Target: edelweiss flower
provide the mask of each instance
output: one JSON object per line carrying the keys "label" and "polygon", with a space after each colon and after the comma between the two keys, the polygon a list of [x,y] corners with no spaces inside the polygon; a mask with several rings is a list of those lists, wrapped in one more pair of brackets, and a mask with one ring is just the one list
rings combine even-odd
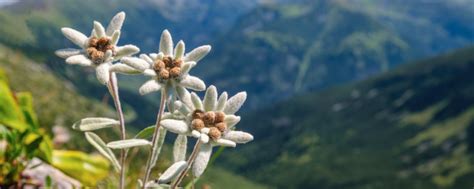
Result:
{"label": "edelweiss flower", "polygon": [[140,71],[145,75],[153,77],[152,79],[146,82],[140,87],[139,91],[142,95],[159,90],[166,87],[166,91],[171,92],[171,89],[175,89],[180,98],[185,98],[190,95],[185,88],[187,88],[198,91],[201,91],[205,89],[205,85],[203,81],[195,76],[191,76],[188,74],[191,68],[195,66],[197,62],[209,53],[211,46],[205,45],[199,47],[184,55],[185,49],[185,44],[183,41],[179,41],[173,51],[173,43],[172,38],[168,30],[164,30],[161,36],[158,54],[154,53],[149,55],[141,54],[140,58],[128,57],[122,58],[121,62],[130,66]]}
{"label": "edelweiss flower", "polygon": [[75,64],[85,66],[91,66],[95,67],[98,80],[103,84],[107,84],[109,81],[109,77],[110,71],[115,71],[129,73],[135,71],[131,68],[122,64],[118,64],[112,65],[112,62],[120,59],[125,56],[129,56],[139,52],[139,48],[133,45],[116,46],[120,36],[120,32],[125,16],[125,12],[120,12],[112,18],[112,19],[106,30],[104,28],[101,23],[94,21],[94,28],[91,33],[90,37],[87,37],[82,33],[76,30],[66,27],[61,29],[65,37],[82,49],[74,49],[70,48],[57,50],[55,54],[61,58],[65,58],[66,63],[71,64]]}
{"label": "edelweiss flower", "polygon": [[212,151],[212,147],[218,145],[222,146],[235,147],[237,143],[246,143],[253,140],[253,136],[248,133],[240,131],[234,131],[235,125],[240,121],[240,117],[234,115],[240,108],[246,99],[246,92],[241,92],[237,94],[229,99],[226,92],[222,93],[218,99],[217,91],[214,86],[210,86],[207,90],[203,101],[193,92],[190,96],[192,103],[190,106],[179,102],[175,103],[177,110],[181,116],[177,116],[178,119],[166,119],[161,121],[161,125],[168,130],[175,133],[185,135],[190,135],[196,137],[203,143],[193,166],[194,175],[198,177],[202,174],[207,165]]}

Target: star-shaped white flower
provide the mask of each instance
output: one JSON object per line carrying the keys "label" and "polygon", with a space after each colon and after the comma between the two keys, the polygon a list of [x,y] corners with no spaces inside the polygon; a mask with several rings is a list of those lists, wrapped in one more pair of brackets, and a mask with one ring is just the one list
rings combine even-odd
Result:
{"label": "star-shaped white flower", "polygon": [[248,133],[234,130],[235,126],[240,120],[239,116],[234,115],[240,108],[246,99],[246,92],[241,92],[237,94],[229,99],[226,92],[222,93],[218,99],[217,88],[211,85],[207,90],[203,100],[202,100],[193,92],[190,96],[192,104],[188,105],[179,101],[175,103],[178,112],[177,113],[176,119],[166,119],[161,121],[161,125],[169,131],[179,134],[191,136],[198,138],[203,144],[201,147],[193,166],[193,171],[195,176],[200,176],[206,167],[212,151],[212,146],[220,146],[235,147],[237,143],[246,143],[253,140],[253,136]]}
{"label": "star-shaped white flower", "polygon": [[112,18],[106,30],[101,23],[94,21],[94,28],[91,33],[90,37],[87,37],[82,33],[76,30],[66,27],[61,29],[61,30],[65,37],[81,48],[79,49],[70,48],[57,50],[55,54],[61,58],[65,58],[66,63],[76,65],[95,67],[98,80],[103,84],[107,84],[109,81],[109,77],[110,71],[122,72],[127,73],[132,73],[137,71],[130,67],[122,64],[113,64],[111,63],[118,60],[123,57],[132,55],[139,52],[139,48],[133,45],[116,46],[120,37],[120,32],[125,16],[125,12],[120,12]]}
{"label": "star-shaped white flower", "polygon": [[150,76],[152,79],[144,83],[139,90],[140,94],[144,95],[154,91],[158,91],[164,88],[169,92],[175,92],[181,98],[186,98],[190,95],[186,88],[198,91],[205,90],[205,83],[197,77],[189,75],[190,69],[194,67],[198,61],[208,54],[211,49],[211,46],[205,45],[198,47],[185,55],[185,44],[182,40],[178,42],[174,50],[172,38],[168,30],[164,30],[161,36],[158,54],[154,53],[148,55],[144,54],[140,54],[140,58],[132,57],[126,57],[122,58],[121,62],[130,66],[140,71],[145,75]]}

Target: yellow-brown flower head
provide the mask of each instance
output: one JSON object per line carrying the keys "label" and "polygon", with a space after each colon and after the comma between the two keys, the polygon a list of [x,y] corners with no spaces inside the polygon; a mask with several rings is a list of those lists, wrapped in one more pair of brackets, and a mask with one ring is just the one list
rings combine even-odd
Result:
{"label": "yellow-brown flower head", "polygon": [[192,122],[192,128],[196,130],[199,130],[205,127],[205,126],[204,122],[200,119],[193,119]]}
{"label": "yellow-brown flower head", "polygon": [[211,127],[208,134],[211,139],[216,140],[220,138],[222,134],[220,130],[219,132],[219,129],[215,127]]}
{"label": "yellow-brown flower head", "polygon": [[88,55],[94,63],[99,64],[103,62],[105,57],[105,54],[107,50],[111,50],[113,54],[114,52],[115,54],[114,50],[115,46],[110,43],[112,41],[106,37],[97,38],[95,37],[91,37],[88,42],[88,46],[86,49],[86,51]]}
{"label": "yellow-brown flower head", "polygon": [[215,140],[219,139],[224,133],[227,129],[227,125],[224,121],[225,115],[223,112],[217,112],[211,111],[205,112],[201,110],[196,110],[192,113],[191,117],[192,116],[191,126],[194,130],[198,130],[199,131],[203,128],[209,128],[208,136],[212,139]]}
{"label": "yellow-brown flower head", "polygon": [[[170,56],[166,56],[161,59],[158,59],[154,61],[153,67],[154,71],[158,74],[158,78],[161,80],[174,79],[179,77],[181,73],[181,70],[182,60],[178,59],[174,59]],[[163,71],[167,71],[165,72],[163,74]]]}

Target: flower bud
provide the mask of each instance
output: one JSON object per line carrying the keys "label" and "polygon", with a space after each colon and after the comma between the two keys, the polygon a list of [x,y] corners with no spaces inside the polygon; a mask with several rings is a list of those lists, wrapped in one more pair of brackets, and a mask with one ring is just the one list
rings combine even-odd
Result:
{"label": "flower bud", "polygon": [[205,126],[204,122],[200,119],[196,119],[192,120],[191,124],[193,129],[198,130],[198,131],[205,127]]}
{"label": "flower bud", "polygon": [[159,77],[162,79],[169,79],[169,73],[166,69],[162,69],[159,73]]}
{"label": "flower bud", "polygon": [[220,138],[222,134],[221,135],[221,131],[215,127],[211,127],[208,134],[211,139],[216,140]]}
{"label": "flower bud", "polygon": [[219,123],[224,121],[225,117],[225,113],[221,112],[216,112],[215,115],[216,115],[215,118],[215,123]]}
{"label": "flower bud", "polygon": [[207,112],[204,115],[203,119],[206,124],[213,124],[215,120],[215,113],[211,111]]}
{"label": "flower bud", "polygon": [[221,122],[219,123],[218,123],[215,125],[217,129],[221,132],[224,132],[227,128],[227,124],[225,122]]}
{"label": "flower bud", "polygon": [[170,72],[170,77],[175,78],[179,76],[181,72],[181,69],[179,67],[175,67],[171,69]]}

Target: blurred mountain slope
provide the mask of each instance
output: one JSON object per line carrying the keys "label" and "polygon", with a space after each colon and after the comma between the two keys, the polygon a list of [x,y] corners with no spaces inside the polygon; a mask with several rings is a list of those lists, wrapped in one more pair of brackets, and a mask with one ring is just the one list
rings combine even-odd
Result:
{"label": "blurred mountain slope", "polygon": [[471,188],[474,175],[474,85],[472,81],[474,69],[474,46],[444,55],[422,60],[367,80],[350,85],[333,88],[323,92],[294,97],[287,101],[251,114],[244,115],[240,128],[254,134],[256,140],[249,144],[240,146],[237,151],[224,153],[223,165],[230,167],[250,178],[277,188],[454,188]]}
{"label": "blurred mountain slope", "polygon": [[471,4],[463,1],[427,1],[368,1],[327,1],[323,0],[281,5],[262,6],[243,16],[230,32],[221,36],[214,46],[216,47],[207,64],[215,65],[197,67],[197,72],[201,73],[206,80],[230,91],[247,90],[251,106],[259,106],[306,91],[317,90],[335,85],[365,78],[371,75],[386,71],[404,62],[422,57],[432,56],[453,49],[464,47],[474,42],[474,9]]}

